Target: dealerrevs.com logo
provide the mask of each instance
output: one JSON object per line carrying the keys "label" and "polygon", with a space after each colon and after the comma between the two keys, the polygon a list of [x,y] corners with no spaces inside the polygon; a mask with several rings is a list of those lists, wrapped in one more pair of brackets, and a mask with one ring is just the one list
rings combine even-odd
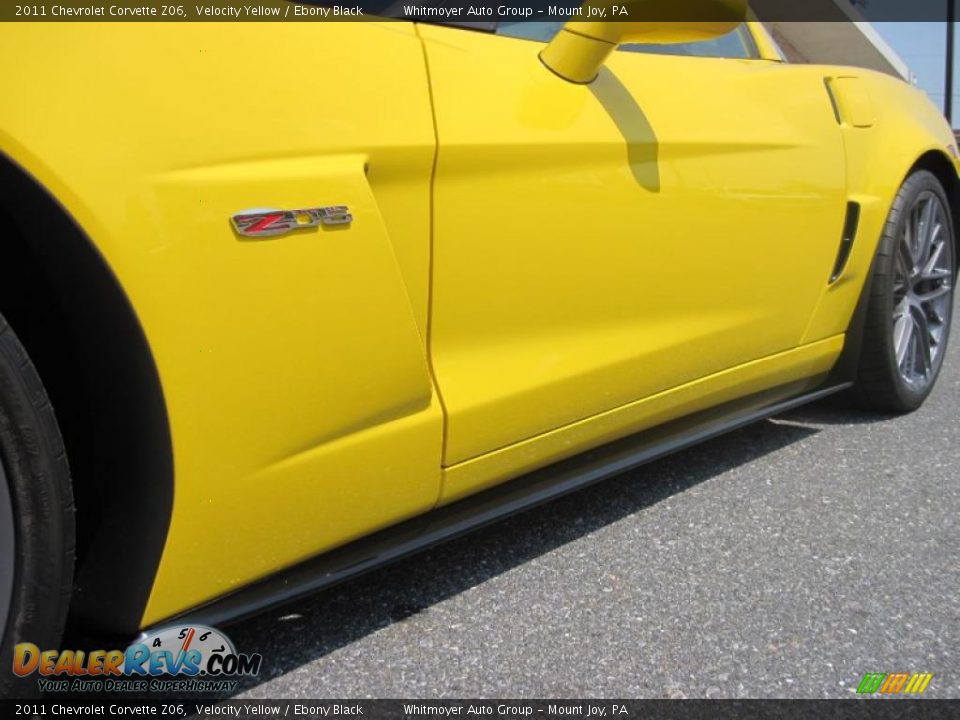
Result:
{"label": "dealerrevs.com logo", "polygon": [[231,639],[215,628],[199,625],[166,626],[145,634],[124,650],[42,650],[33,643],[23,642],[14,647],[13,673],[21,678],[37,674],[39,689],[43,692],[158,692],[231,691],[238,685],[237,677],[258,675],[263,660],[260,654],[237,653]]}

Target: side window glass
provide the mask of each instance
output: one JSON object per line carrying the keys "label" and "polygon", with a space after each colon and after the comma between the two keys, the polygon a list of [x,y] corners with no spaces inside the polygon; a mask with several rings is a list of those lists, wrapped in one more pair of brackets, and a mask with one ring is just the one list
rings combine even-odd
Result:
{"label": "side window glass", "polygon": [[565,21],[517,21],[515,22],[498,22],[496,25],[495,34],[547,43],[560,31]]}
{"label": "side window glass", "polygon": [[719,58],[750,59],[760,57],[748,28],[743,24],[735,30],[721,37],[711,40],[691,43],[670,45],[650,44],[624,44],[619,47],[619,51]]}
{"label": "side window glass", "polygon": [[[719,38],[698,42],[672,45],[654,44],[624,44],[619,47],[619,51],[642,53],[721,58],[751,59],[758,58],[759,54],[747,26],[743,24],[735,30]],[[563,27],[565,21],[515,21],[513,22],[497,22],[492,30],[498,35],[548,43]]]}

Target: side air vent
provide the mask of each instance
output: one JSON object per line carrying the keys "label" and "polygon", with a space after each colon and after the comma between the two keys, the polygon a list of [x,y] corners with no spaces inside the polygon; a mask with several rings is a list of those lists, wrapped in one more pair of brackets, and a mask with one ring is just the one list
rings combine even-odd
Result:
{"label": "side air vent", "polygon": [[842,236],[837,256],[833,270],[828,283],[834,283],[842,274],[845,268],[852,250],[858,227],[860,212],[860,205],[855,202],[848,202]]}

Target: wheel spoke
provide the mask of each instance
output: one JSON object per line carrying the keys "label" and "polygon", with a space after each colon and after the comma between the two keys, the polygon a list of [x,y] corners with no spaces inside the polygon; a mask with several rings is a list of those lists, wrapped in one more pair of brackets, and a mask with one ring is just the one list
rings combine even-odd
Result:
{"label": "wheel spoke", "polygon": [[914,331],[914,323],[910,315],[906,313],[896,319],[894,327],[894,341],[896,352],[896,358],[898,366],[902,367],[912,344],[912,338]]}
{"label": "wheel spoke", "polygon": [[933,363],[933,350],[935,341],[931,334],[928,320],[923,312],[916,312],[914,315],[916,344],[918,353],[918,359],[921,363],[922,373],[925,376],[931,372]]}
{"label": "wheel spoke", "polygon": [[908,345],[904,363],[902,367],[902,371],[907,378],[913,379],[916,373],[918,348],[917,350],[916,327],[911,319],[911,333]]}
{"label": "wheel spoke", "polygon": [[935,244],[931,249],[929,257],[924,264],[923,268],[921,271],[921,277],[924,279],[931,279],[930,274],[937,270],[937,266],[943,254],[945,243],[942,241]]}
{"label": "wheel spoke", "polygon": [[895,281],[899,281],[906,286],[910,278],[913,274],[915,264],[909,240],[905,235],[896,254]]}
{"label": "wheel spoke", "polygon": [[933,198],[929,198],[923,208],[921,214],[920,226],[917,231],[916,246],[916,252],[914,258],[914,268],[920,267],[926,260],[930,252],[930,246],[935,235],[935,220],[937,205]]}
{"label": "wheel spoke", "polygon": [[905,276],[909,276],[916,265],[914,254],[915,235],[914,214],[911,213],[904,224],[904,229],[897,258],[902,262]]}
{"label": "wheel spoke", "polygon": [[946,269],[934,269],[921,275],[921,280],[932,281],[949,279],[952,275],[951,271]]}
{"label": "wheel spoke", "polygon": [[931,247],[939,242],[940,236],[943,230],[943,224],[939,215],[939,211],[935,215],[935,220],[929,239],[929,247]]}
{"label": "wheel spoke", "polygon": [[951,290],[949,283],[945,283],[928,291],[921,293],[916,293],[915,298],[919,303],[924,304],[928,303],[934,300],[949,294]]}

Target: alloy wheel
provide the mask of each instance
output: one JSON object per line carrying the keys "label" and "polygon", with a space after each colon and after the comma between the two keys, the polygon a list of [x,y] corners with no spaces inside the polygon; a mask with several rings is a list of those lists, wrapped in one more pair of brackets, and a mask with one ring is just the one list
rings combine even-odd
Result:
{"label": "alloy wheel", "polygon": [[954,274],[953,239],[950,234],[946,208],[938,195],[928,190],[919,195],[908,212],[897,247],[894,266],[893,311],[893,340],[899,374],[911,390],[922,391],[931,383],[941,362],[947,338],[953,299]]}

